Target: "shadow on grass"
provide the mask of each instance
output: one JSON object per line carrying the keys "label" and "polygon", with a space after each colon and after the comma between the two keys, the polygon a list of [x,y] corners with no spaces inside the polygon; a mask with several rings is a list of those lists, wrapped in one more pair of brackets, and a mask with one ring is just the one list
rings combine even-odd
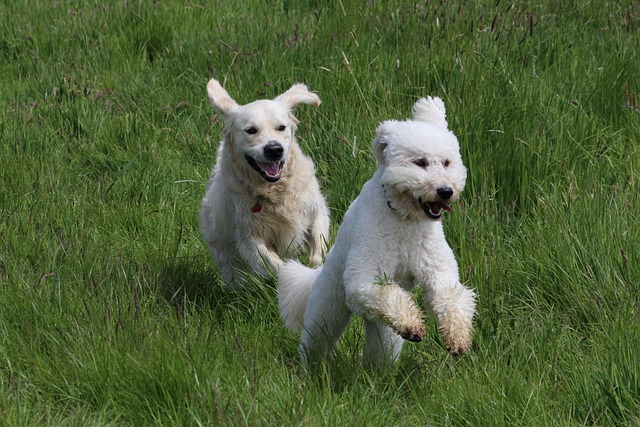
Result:
{"label": "shadow on grass", "polygon": [[211,263],[204,267],[201,258],[186,257],[168,260],[160,269],[159,275],[160,293],[177,311],[183,313],[185,305],[194,305],[198,308],[220,310],[229,310],[262,305],[274,305],[276,298],[275,278],[265,278],[246,274],[246,284],[242,286],[229,285],[222,281],[215,266]]}
{"label": "shadow on grass", "polygon": [[186,298],[190,301],[200,304],[206,305],[212,303],[220,297],[220,293],[223,289],[217,272],[213,265],[204,267],[200,258],[190,257],[179,257],[165,260],[159,268],[159,276],[160,292],[165,299],[172,301],[178,298],[182,299]]}

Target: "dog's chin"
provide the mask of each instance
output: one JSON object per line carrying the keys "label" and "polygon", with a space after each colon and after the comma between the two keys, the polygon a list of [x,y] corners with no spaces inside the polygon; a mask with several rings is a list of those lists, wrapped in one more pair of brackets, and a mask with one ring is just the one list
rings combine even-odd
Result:
{"label": "dog's chin", "polygon": [[283,160],[276,162],[259,162],[250,156],[244,155],[247,162],[260,176],[264,180],[270,183],[274,183],[280,180],[282,173],[282,169],[284,165],[285,161]]}
{"label": "dog's chin", "polygon": [[437,220],[441,219],[443,210],[449,212],[453,211],[452,210],[449,204],[444,202],[434,201],[425,202],[420,200],[420,204],[425,214],[428,218],[433,220]]}

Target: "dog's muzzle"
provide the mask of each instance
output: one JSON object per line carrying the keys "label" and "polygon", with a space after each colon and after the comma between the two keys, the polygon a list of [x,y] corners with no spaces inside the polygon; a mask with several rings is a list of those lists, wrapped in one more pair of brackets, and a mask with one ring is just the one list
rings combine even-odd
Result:
{"label": "dog's muzzle", "polygon": [[442,214],[442,210],[446,210],[447,212],[451,212],[452,210],[449,204],[441,202],[421,202],[421,206],[427,217],[431,219],[437,220],[441,218]]}
{"label": "dog's muzzle", "polygon": [[450,213],[452,210],[450,206],[446,201],[450,199],[454,193],[452,187],[440,187],[435,190],[441,200],[439,201],[429,201],[427,202],[420,200],[420,203],[424,212],[428,218],[436,220],[440,219],[442,215],[442,211],[444,210]]}
{"label": "dog's muzzle", "polygon": [[252,156],[245,155],[245,159],[252,168],[257,171],[264,180],[271,183],[277,182],[281,178],[282,170],[285,162],[282,158],[284,154],[284,149],[281,144],[273,141],[271,141],[263,147],[263,155],[264,159],[269,161],[264,162],[255,160]]}

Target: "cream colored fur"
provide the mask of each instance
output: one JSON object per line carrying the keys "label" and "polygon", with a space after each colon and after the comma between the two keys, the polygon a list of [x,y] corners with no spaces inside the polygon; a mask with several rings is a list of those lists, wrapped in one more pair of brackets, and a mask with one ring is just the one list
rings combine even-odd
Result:
{"label": "cream colored fur", "polygon": [[[216,163],[212,171],[201,206],[200,217],[201,231],[224,281],[240,283],[243,271],[265,275],[277,271],[283,263],[282,257],[295,255],[306,245],[309,251],[309,260],[312,265],[319,265],[322,261],[329,229],[329,216],[327,206],[314,173],[314,166],[311,160],[301,152],[295,136],[298,122],[293,113],[296,106],[301,103],[320,105],[320,98],[303,84],[295,84],[289,90],[272,100],[260,100],[242,106],[232,99],[215,78],[207,83],[208,96],[214,109],[225,118],[223,137],[218,149]],[[273,146],[279,151],[273,155]],[[281,156],[275,161],[271,156]]]}

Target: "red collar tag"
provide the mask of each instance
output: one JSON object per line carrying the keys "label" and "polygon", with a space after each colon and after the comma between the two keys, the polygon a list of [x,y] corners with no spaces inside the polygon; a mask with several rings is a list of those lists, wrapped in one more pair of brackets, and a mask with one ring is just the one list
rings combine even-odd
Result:
{"label": "red collar tag", "polygon": [[252,206],[251,210],[253,213],[257,213],[261,211],[262,209],[262,205],[258,202],[256,202],[256,204]]}

